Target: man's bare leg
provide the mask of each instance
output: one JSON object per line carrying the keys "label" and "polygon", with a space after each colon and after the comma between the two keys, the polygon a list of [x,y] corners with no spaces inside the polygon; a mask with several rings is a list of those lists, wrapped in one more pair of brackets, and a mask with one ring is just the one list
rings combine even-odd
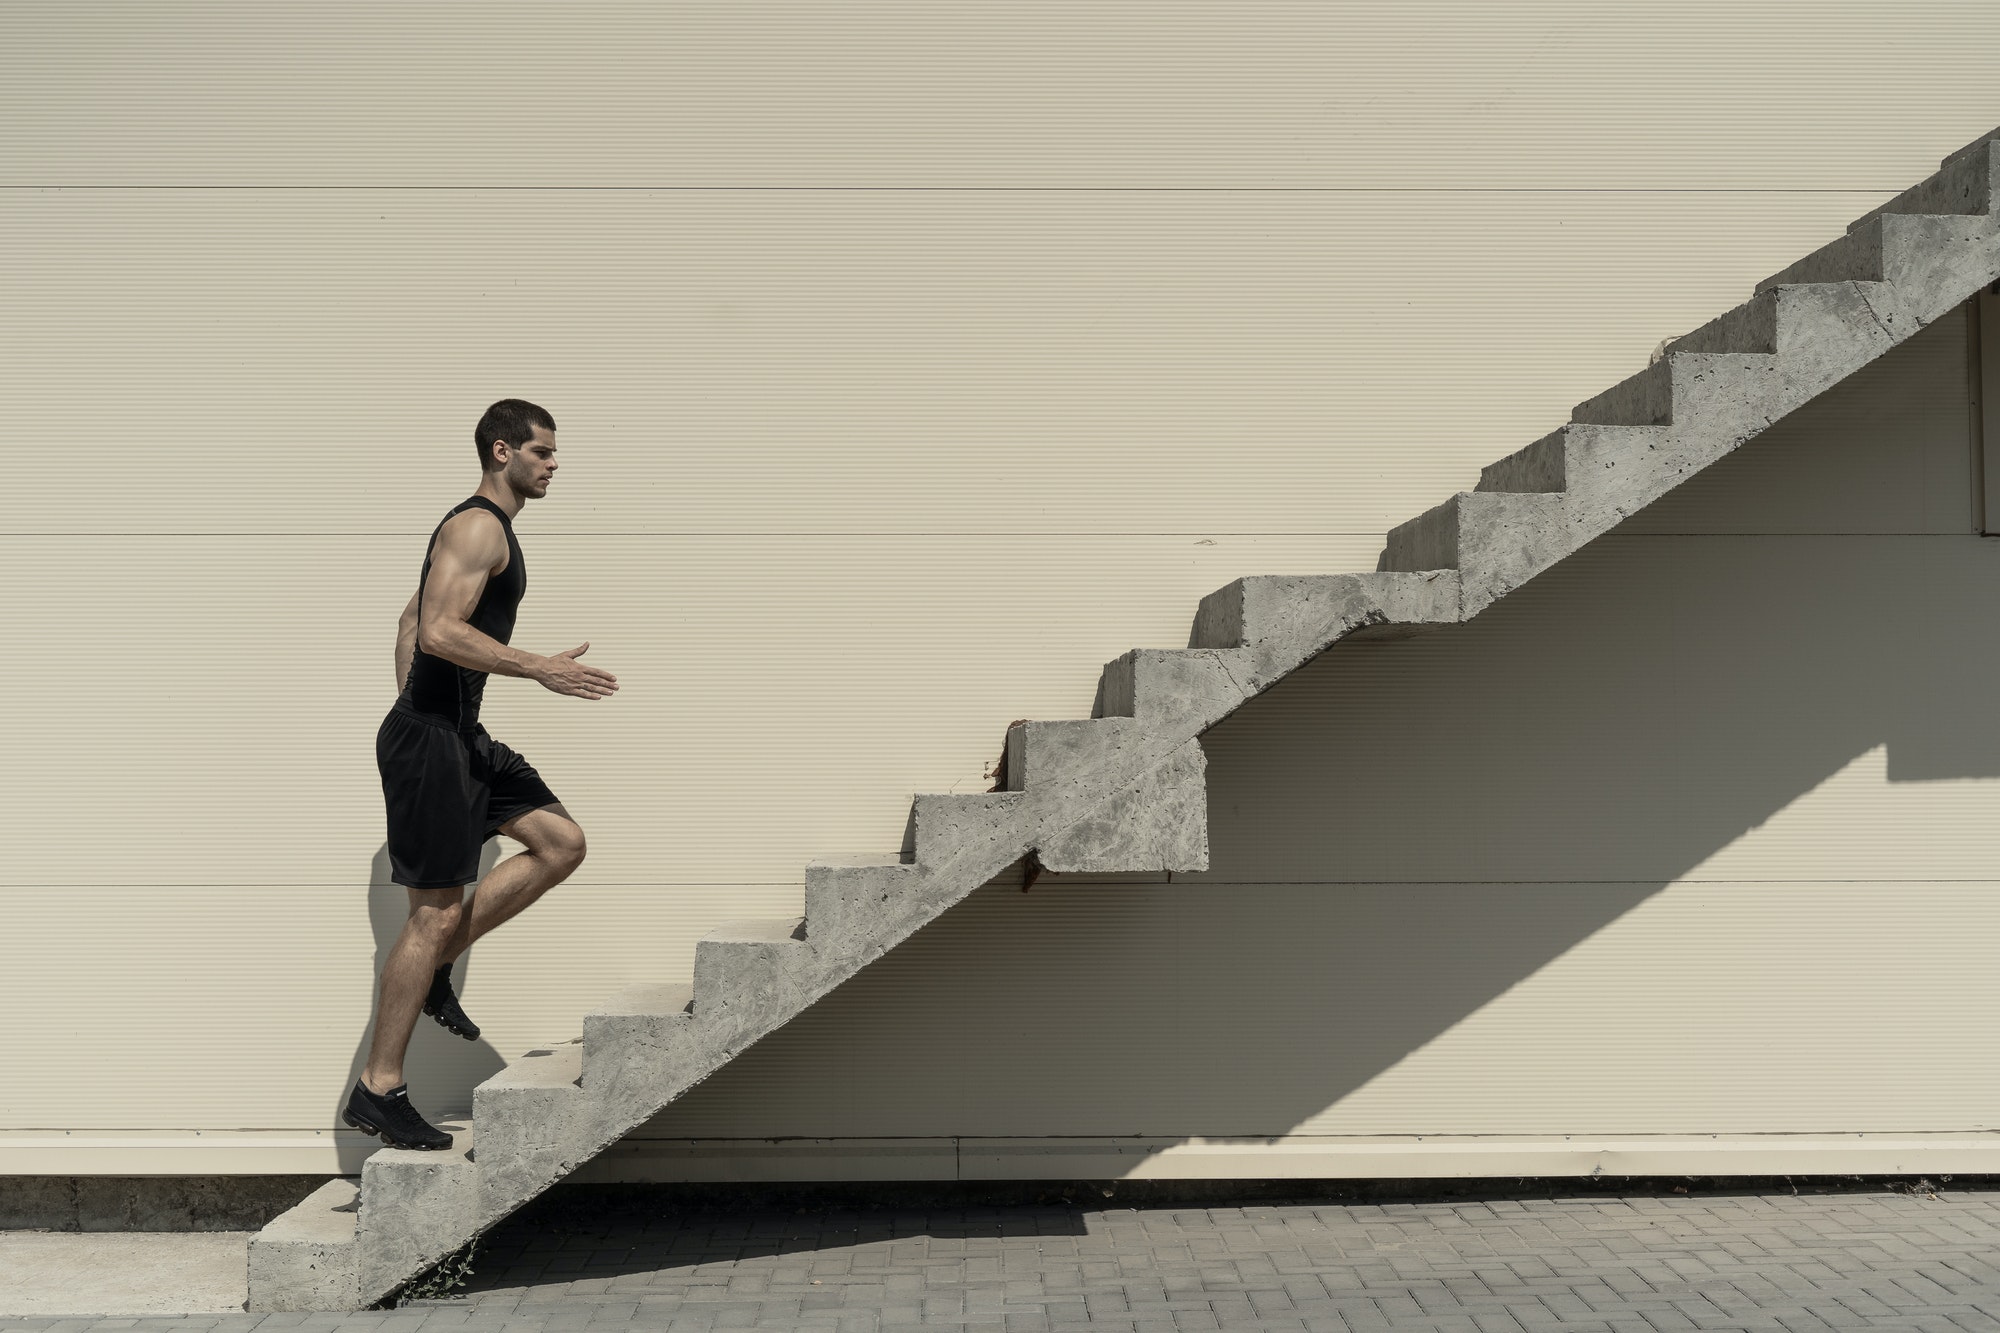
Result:
{"label": "man's bare leg", "polygon": [[380,983],[376,1021],[369,1057],[361,1079],[368,1090],[380,1096],[404,1082],[402,1062],[443,948],[466,919],[462,888],[407,889],[411,912],[383,967]]}
{"label": "man's bare leg", "polygon": [[560,803],[525,812],[501,826],[501,832],[523,843],[526,849],[496,864],[479,883],[454,931],[445,941],[432,968],[445,966],[464,953],[473,941],[525,909],[550,888],[568,878],[584,859],[583,835]]}

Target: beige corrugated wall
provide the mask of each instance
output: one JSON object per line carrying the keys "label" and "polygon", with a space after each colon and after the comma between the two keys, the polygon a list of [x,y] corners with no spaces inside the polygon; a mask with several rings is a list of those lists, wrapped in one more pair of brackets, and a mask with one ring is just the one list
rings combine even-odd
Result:
{"label": "beige corrugated wall", "polygon": [[[797,912],[810,855],[895,845],[912,791],[980,789],[1009,719],[1087,714],[1099,664],[1133,645],[1179,646],[1199,596],[1240,574],[1370,569],[1385,529],[1435,504],[1691,327],[2000,120],[1990,87],[1953,71],[2000,36],[1990,5],[1483,5],[1457,4],[304,6],[7,4],[0,19],[0,341],[10,438],[0,609],[12,654],[0,789],[12,834],[0,877],[15,1076],[0,1091],[0,1171],[353,1169],[361,1145],[330,1129],[363,1047],[376,960],[398,926],[371,737],[392,696],[395,626],[437,519],[477,484],[470,425],[493,398],[528,396],[558,417],[559,481],[517,521],[531,580],[514,643],[544,653],[583,643],[623,689],[592,704],[496,676],[484,718],[537,765],[590,835],[580,874],[473,951],[464,998],[488,1032],[476,1047],[420,1028],[409,1072],[419,1104],[442,1106],[626,981],[686,974],[695,938],[723,919]],[[1462,631],[1334,652],[1209,736],[1216,869],[1169,884],[991,886],[655,1121],[633,1143],[821,1137],[829,1173],[979,1173],[973,1140],[1234,1136],[1870,1133],[1984,1130],[2000,1077],[1964,1057],[2000,996],[1967,947],[1993,935],[1992,544],[1971,538],[1964,343],[1947,325]]]}

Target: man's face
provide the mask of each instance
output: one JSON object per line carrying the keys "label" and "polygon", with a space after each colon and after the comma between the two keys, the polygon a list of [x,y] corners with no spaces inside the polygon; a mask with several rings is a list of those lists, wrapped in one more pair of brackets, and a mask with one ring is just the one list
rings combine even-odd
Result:
{"label": "man's face", "polygon": [[554,458],[556,450],[553,433],[536,425],[530,440],[519,447],[510,447],[504,472],[507,483],[516,493],[530,499],[544,496],[557,465]]}

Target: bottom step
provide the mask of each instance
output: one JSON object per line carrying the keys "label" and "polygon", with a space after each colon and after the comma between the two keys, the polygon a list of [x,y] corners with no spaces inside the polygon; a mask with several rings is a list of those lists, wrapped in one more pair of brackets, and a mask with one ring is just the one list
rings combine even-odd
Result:
{"label": "bottom step", "polygon": [[253,1312],[350,1311],[360,1307],[357,1232],[360,1181],[352,1177],[337,1177],[327,1182],[253,1236],[248,1248],[248,1309]]}

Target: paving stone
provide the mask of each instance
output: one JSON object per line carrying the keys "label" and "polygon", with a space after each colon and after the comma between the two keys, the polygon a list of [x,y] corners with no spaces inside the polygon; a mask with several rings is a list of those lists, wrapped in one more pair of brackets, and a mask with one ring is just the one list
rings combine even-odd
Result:
{"label": "paving stone", "polygon": [[1885,1192],[1607,1197],[1593,1192],[1542,1198],[1186,1209],[989,1208],[921,1211],[656,1215],[551,1234],[523,1216],[499,1227],[478,1253],[465,1293],[392,1310],[320,1315],[0,1319],[0,1333],[299,1330],[347,1333],[588,1333],[589,1329],[784,1329],[791,1333],[886,1333],[887,1329],[987,1329],[994,1333],[1273,1329],[1360,1333],[1670,1333],[1730,1329],[1820,1333],[1833,1329],[1893,1329],[1916,1333],[2000,1333],[2000,1191],[1963,1190],[1926,1200]]}

